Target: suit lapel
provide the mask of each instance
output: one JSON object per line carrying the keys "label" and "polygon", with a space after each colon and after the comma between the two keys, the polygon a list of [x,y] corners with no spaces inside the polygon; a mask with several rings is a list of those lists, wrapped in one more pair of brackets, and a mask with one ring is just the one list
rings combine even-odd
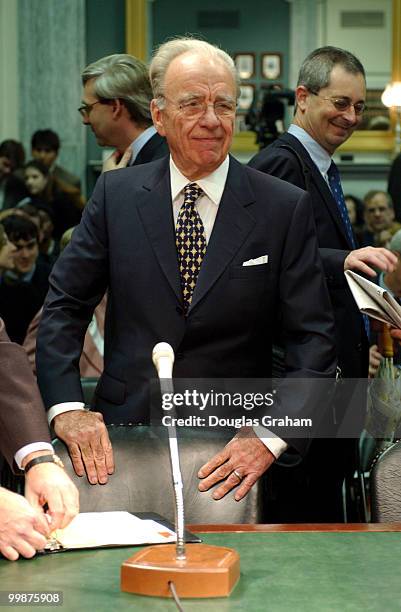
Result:
{"label": "suit lapel", "polygon": [[191,312],[194,308],[207,293],[222,274],[242,245],[255,224],[255,220],[248,212],[245,207],[255,201],[255,197],[250,186],[245,169],[234,158],[230,157],[230,165],[225,187],[213,229],[195,288],[189,312]]}
{"label": "suit lapel", "polygon": [[175,239],[171,195],[170,176],[167,157],[161,165],[161,172],[157,172],[146,180],[143,186],[148,193],[138,205],[138,211],[153,250],[160,266],[179,302],[182,303],[182,295]]}
{"label": "suit lapel", "polygon": [[352,249],[352,245],[349,240],[344,224],[341,218],[338,206],[327,184],[322,175],[305,148],[298,139],[287,133],[280,136],[279,140],[289,145],[296,150],[309,170],[314,183],[319,192],[324,203],[337,228],[348,246]]}

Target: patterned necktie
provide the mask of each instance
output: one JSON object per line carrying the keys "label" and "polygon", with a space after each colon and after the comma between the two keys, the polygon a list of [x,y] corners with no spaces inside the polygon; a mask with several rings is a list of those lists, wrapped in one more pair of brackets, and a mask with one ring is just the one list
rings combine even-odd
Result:
{"label": "patterned necktie", "polygon": [[348,237],[353,249],[357,248],[356,247],[351,224],[345,202],[344,195],[342,190],[339,172],[336,165],[332,160],[328,173],[329,184],[333,196],[336,202]]}
{"label": "patterned necktie", "polygon": [[[356,247],[351,224],[346,206],[338,169],[335,163],[332,160],[328,173],[329,184],[331,189],[332,194],[336,202],[348,237],[352,245],[352,249],[355,249]],[[365,331],[369,339],[370,336],[370,323],[367,315],[362,315]]]}
{"label": "patterned necktie", "polygon": [[184,202],[179,212],[176,227],[176,244],[177,248],[185,313],[188,311],[199,272],[206,250],[206,239],[204,227],[201,219],[195,207],[195,202],[203,193],[202,189],[194,182],[185,186],[184,191]]}

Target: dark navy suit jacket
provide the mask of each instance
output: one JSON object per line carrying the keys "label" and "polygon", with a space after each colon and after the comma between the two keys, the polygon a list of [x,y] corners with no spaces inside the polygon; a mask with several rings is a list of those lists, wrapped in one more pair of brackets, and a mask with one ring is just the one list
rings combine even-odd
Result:
{"label": "dark navy suit jacket", "polygon": [[[82,399],[78,366],[83,339],[94,308],[108,288],[108,304],[105,329],[104,371],[97,388],[94,409],[103,412],[106,422],[122,423],[144,421],[149,407],[149,379],[156,377],[151,355],[154,345],[161,341],[170,342],[176,354],[174,377],[243,378],[271,376],[271,340],[279,328],[286,351],[286,366],[289,377],[331,376],[335,369],[333,319],[319,255],[308,194],[280,180],[243,166],[231,157],[226,184],[188,314],[184,316],[172,209],[169,164],[168,158],[148,164],[105,173],[101,176],[70,243],[54,267],[50,280],[51,286],[38,334],[37,353],[38,380],[47,408],[57,403]],[[268,263],[243,267],[243,262],[268,255]]]}
{"label": "dark navy suit jacket", "polygon": [[[368,341],[361,316],[347,284],[344,274],[344,261],[352,247],[346,232],[336,203],[327,184],[306,150],[297,138],[285,132],[274,143],[256,155],[249,164],[252,167],[282,179],[307,190],[311,197],[313,215],[316,228],[319,250],[323,263],[328,288],[334,313],[336,326],[336,339],[338,350],[338,361],[344,377],[353,378],[366,377],[368,365]],[[289,147],[295,150],[301,160],[296,155]]]}

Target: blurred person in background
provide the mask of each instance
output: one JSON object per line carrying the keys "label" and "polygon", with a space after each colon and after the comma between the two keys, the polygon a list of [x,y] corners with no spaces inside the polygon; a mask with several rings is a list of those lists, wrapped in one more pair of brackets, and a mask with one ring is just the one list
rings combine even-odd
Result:
{"label": "blurred person in background", "polygon": [[[79,368],[81,377],[99,378],[103,371],[104,337],[104,331],[105,315],[107,303],[107,294],[105,294],[101,301],[96,307],[86,333],[83,347],[79,363]],[[36,363],[35,359],[36,345],[36,337],[43,310],[43,308],[41,308],[30,323],[23,345],[27,355],[34,374],[36,374]],[[75,228],[71,228],[63,234],[60,243],[60,253],[69,244],[73,232]]]}
{"label": "blurred person in background", "polygon": [[82,203],[80,194],[78,190],[62,183],[56,178],[50,174],[47,167],[42,162],[35,160],[31,160],[26,164],[24,175],[26,187],[30,195],[28,200],[21,201],[20,205],[28,203],[40,208],[45,204],[51,211],[54,226],[53,237],[58,242],[63,234],[68,228],[80,223]]}
{"label": "blurred person in background", "polygon": [[371,190],[364,196],[364,211],[365,227],[361,235],[362,246],[366,246],[387,247],[389,244],[393,235],[401,228],[401,224],[395,220],[393,204],[391,197],[387,192],[376,190]]}
{"label": "blurred person in background", "polygon": [[13,341],[22,344],[29,324],[33,317],[43,304],[48,288],[48,277],[52,267],[46,262],[39,259],[39,246],[38,242],[39,234],[37,226],[25,213],[21,213],[7,216],[3,221],[3,226],[6,234],[15,247],[13,255],[14,261],[14,267],[4,273],[0,287],[0,316],[4,319],[8,334]]}
{"label": "blurred person in background", "polygon": [[80,179],[64,168],[56,164],[56,162],[60,148],[60,140],[57,133],[49,129],[42,130],[37,130],[33,135],[31,141],[32,157],[37,160],[42,162],[47,167],[50,174],[59,180],[79,190],[81,189]]}
{"label": "blurred person in background", "polygon": [[24,183],[22,179],[22,169],[25,159],[25,153],[22,144],[17,141],[9,139],[4,141],[0,144],[0,210],[13,207],[23,198],[28,194]]}

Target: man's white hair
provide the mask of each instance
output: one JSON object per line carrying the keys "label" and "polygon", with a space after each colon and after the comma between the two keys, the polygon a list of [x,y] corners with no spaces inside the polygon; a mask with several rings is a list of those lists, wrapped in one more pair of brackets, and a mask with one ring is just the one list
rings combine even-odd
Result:
{"label": "man's white hair", "polygon": [[155,52],[151,61],[149,71],[151,84],[154,98],[158,100],[160,108],[164,94],[164,81],[167,70],[172,61],[177,57],[185,53],[195,53],[223,63],[232,75],[235,84],[237,89],[237,98],[239,95],[239,90],[240,80],[233,59],[224,51],[218,47],[207,42],[199,39],[188,37],[179,37],[168,41],[159,46]]}

